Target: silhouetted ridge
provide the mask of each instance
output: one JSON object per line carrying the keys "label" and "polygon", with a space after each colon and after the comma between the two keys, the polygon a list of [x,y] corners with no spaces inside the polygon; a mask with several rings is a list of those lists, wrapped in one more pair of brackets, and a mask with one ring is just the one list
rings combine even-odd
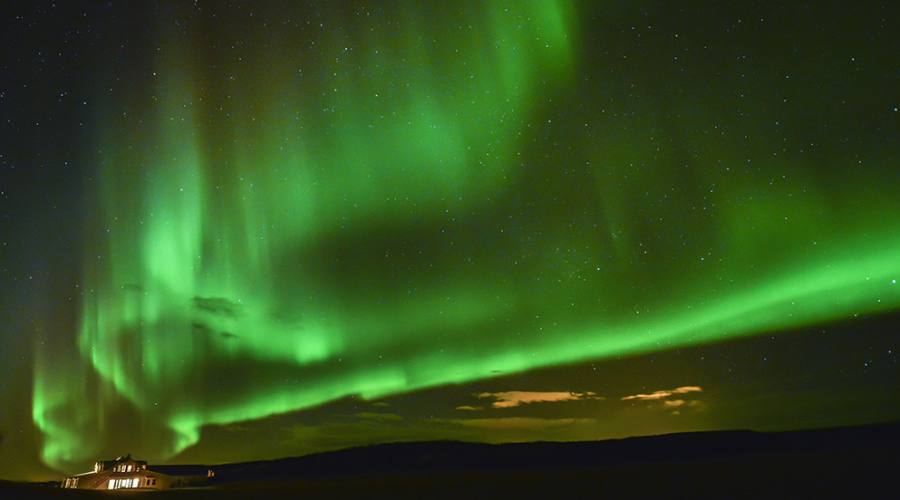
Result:
{"label": "silhouetted ridge", "polygon": [[838,453],[883,448],[900,441],[900,423],[869,426],[786,432],[718,431],[684,433],[587,442],[543,442],[492,444],[446,441],[381,444],[281,459],[210,466],[216,473],[215,482],[222,483],[237,481],[291,479],[340,475],[425,473],[463,471],[545,470],[649,464],[654,463],[708,461],[737,458],[742,456]]}

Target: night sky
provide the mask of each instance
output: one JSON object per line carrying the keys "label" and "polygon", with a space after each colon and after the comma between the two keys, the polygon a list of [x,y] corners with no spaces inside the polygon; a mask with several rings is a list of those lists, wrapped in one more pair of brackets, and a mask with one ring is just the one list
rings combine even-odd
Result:
{"label": "night sky", "polygon": [[456,439],[487,442],[598,439],[681,431],[740,428],[782,430],[900,420],[900,141],[900,9],[892,2],[686,2],[516,1],[503,2],[10,2],[3,7],[0,70],[0,478],[33,479],[86,470],[97,459],[130,453],[153,462],[224,462],[278,457],[386,441]]}

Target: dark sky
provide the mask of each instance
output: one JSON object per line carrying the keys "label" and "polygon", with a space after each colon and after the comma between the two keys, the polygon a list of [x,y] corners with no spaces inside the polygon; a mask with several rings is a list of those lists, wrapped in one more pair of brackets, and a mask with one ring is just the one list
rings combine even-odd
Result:
{"label": "dark sky", "polygon": [[888,421],[900,418],[900,372],[896,358],[900,310],[900,27],[894,2],[751,2],[592,2],[548,0],[497,2],[20,2],[3,6],[0,95],[0,478],[36,479],[84,469],[95,460],[129,452],[155,462],[225,462],[285,456],[383,441],[446,439],[505,441],[595,439],[702,429],[791,429]]}

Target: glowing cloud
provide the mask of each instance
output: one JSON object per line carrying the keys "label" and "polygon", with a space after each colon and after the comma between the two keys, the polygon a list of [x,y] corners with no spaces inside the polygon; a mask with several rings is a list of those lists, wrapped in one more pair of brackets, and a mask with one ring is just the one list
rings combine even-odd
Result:
{"label": "glowing cloud", "polygon": [[[647,394],[636,394],[622,397],[621,400],[625,401],[632,400],[637,400],[648,401],[664,399],[679,394],[684,394],[694,392],[702,392],[702,388],[698,386],[683,386],[669,390],[660,390]],[[672,403],[671,401],[667,403]]]}
{"label": "glowing cloud", "polygon": [[519,406],[523,404],[574,401],[588,399],[603,399],[594,392],[575,393],[577,392],[545,392],[523,391],[505,391],[507,392],[485,393],[478,394],[478,398],[483,399],[496,399],[492,403],[492,407],[497,408],[510,408]]}

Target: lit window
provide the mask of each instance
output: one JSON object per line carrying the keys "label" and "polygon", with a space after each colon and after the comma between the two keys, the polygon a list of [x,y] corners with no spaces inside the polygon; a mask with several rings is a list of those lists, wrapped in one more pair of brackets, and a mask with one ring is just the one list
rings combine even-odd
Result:
{"label": "lit window", "polygon": [[136,488],[139,486],[139,478],[123,478],[119,479],[113,479],[109,480],[108,485],[108,489]]}

